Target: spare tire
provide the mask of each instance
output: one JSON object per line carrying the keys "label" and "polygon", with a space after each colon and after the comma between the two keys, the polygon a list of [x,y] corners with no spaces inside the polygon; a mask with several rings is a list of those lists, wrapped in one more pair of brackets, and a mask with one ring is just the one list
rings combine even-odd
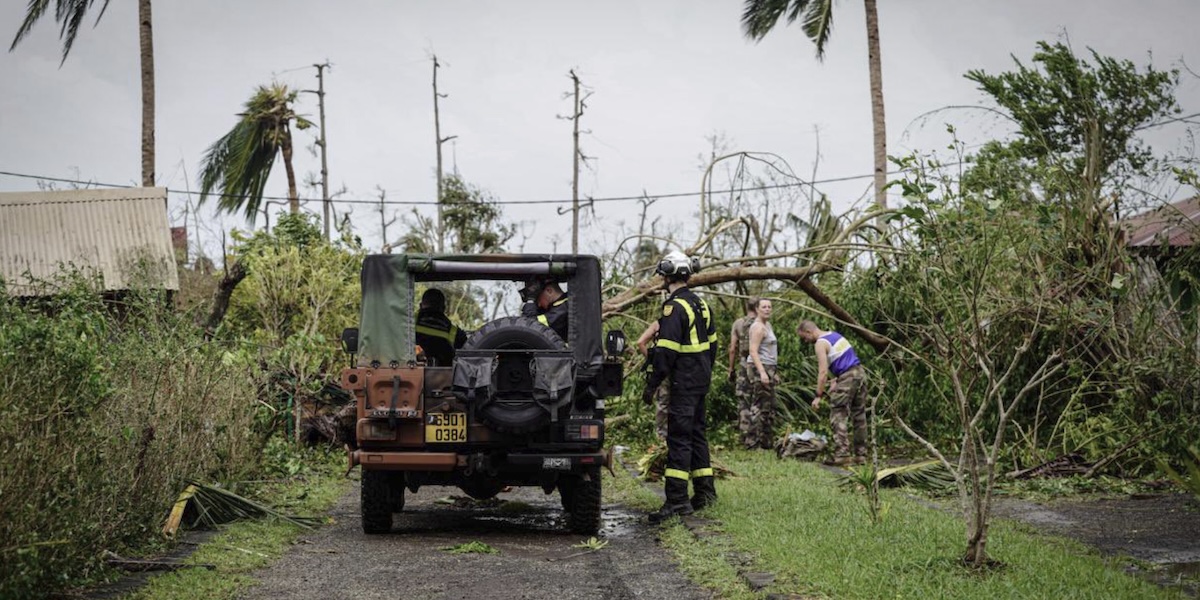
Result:
{"label": "spare tire", "polygon": [[[497,367],[497,384],[492,392],[493,400],[482,407],[478,413],[482,420],[498,431],[520,434],[535,431],[545,426],[550,416],[547,410],[531,397],[505,397],[506,386],[522,386],[524,381],[514,381],[523,377],[532,383],[527,360],[519,356],[502,357]],[[472,334],[465,342],[462,350],[568,350],[567,345],[553,330],[534,319],[526,317],[504,317],[488,323]]]}

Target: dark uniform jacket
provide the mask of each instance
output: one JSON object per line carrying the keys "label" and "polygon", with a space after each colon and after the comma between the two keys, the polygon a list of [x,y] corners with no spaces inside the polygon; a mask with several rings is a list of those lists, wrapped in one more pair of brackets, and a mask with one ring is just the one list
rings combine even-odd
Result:
{"label": "dark uniform jacket", "polygon": [[646,384],[652,389],[657,388],[669,376],[672,382],[671,392],[685,394],[706,394],[710,387],[715,350],[715,328],[708,305],[687,287],[681,287],[669,296],[663,305],[662,315],[659,320],[659,330],[653,358],[653,370]]}
{"label": "dark uniform jacket", "polygon": [[545,311],[541,311],[531,302],[526,304],[522,310],[523,315],[534,318],[544,325],[549,327],[565,342],[569,342],[569,315],[568,294],[564,293],[562,297],[553,302]]}
{"label": "dark uniform jacket", "polygon": [[433,310],[423,309],[418,312],[416,320],[416,344],[422,347],[429,364],[436,366],[450,366],[456,350],[464,345],[467,335],[451,322],[443,313]]}

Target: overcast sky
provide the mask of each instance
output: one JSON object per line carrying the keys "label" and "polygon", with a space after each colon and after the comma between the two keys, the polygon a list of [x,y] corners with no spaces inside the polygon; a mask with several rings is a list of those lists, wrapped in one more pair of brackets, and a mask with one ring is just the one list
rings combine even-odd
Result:
{"label": "overcast sky", "polygon": [[[571,124],[556,117],[570,112],[568,71],[573,68],[594,92],[583,119],[585,152],[596,160],[582,178],[581,194],[601,197],[696,192],[700,183],[699,156],[710,151],[706,136],[723,132],[734,150],[770,151],[783,156],[801,173],[810,174],[820,135],[820,179],[871,174],[871,126],[862,2],[840,0],[824,63],[797,27],[780,27],[759,44],[747,41],[738,26],[742,2],[705,0],[507,1],[462,0],[323,2],[315,0],[159,2],[153,13],[157,92],[157,181],[174,191],[194,190],[202,152],[228,129],[255,86],[276,79],[300,89],[316,89],[314,62],[334,63],[326,78],[329,166],[333,188],[347,187],[346,198],[371,199],[380,185],[390,200],[429,201],[436,195],[430,54],[436,53],[444,66],[439,75],[443,135],[459,136],[445,147],[446,165],[503,201],[571,198]],[[961,111],[915,121],[940,106],[981,103],[981,95],[962,74],[975,67],[997,72],[1032,54],[1036,41],[1068,38],[1077,51],[1090,46],[1103,53],[1166,69],[1184,62],[1200,73],[1200,3],[1193,0],[1122,1],[1112,0],[884,0],[879,3],[889,154],[935,149],[946,144],[944,122],[954,120],[971,143],[1006,133],[1002,124]],[[126,184],[140,183],[140,98],[136,1],[114,0],[98,25],[82,28],[72,53],[61,67],[56,23],[47,19],[14,51],[0,55],[0,171]],[[523,222],[527,252],[570,248],[570,219],[546,205],[509,205],[504,217]],[[597,203],[598,222],[583,231],[581,251],[599,253],[624,222],[635,220],[637,202]],[[369,247],[379,247],[379,216],[368,206],[342,205]],[[839,209],[847,209],[869,191],[870,178],[823,186]],[[699,203],[695,196],[658,201],[654,211],[666,221],[689,222]],[[11,0],[0,6],[0,41],[9,44],[27,4]],[[1186,112],[1200,111],[1200,81],[1185,72],[1178,96]],[[247,227],[242,218],[207,216],[210,245],[221,227]],[[37,189],[33,180],[0,175],[0,191]],[[301,150],[295,159],[298,173],[319,172],[319,160]],[[267,188],[270,195],[287,195],[281,163]],[[171,194],[171,217],[181,225],[186,195]],[[1154,132],[1158,147],[1172,149],[1182,132]],[[317,120],[316,96],[302,95],[300,111]],[[299,146],[311,143],[311,131],[299,133]]]}

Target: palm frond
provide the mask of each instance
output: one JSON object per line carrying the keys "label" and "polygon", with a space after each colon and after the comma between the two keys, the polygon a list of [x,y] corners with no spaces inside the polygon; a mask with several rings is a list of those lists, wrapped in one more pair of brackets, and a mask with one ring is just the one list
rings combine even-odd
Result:
{"label": "palm frond", "polygon": [[819,60],[823,60],[825,46],[830,36],[832,28],[833,4],[834,0],[812,0],[807,6],[801,26],[806,35],[816,45],[816,55]]}
{"label": "palm frond", "polygon": [[238,121],[231,130],[210,146],[201,162],[200,177],[201,204],[217,189],[221,194],[217,205],[221,211],[231,213],[242,212],[247,220],[253,223],[261,207],[263,194],[275,160],[282,147],[291,143],[290,122],[297,119],[297,126],[301,128],[311,124],[292,110],[298,92],[289,90],[286,85],[275,83],[260,86],[246,103]]}
{"label": "palm frond", "polygon": [[33,26],[44,14],[49,4],[49,0],[29,0],[27,7],[26,14],[14,37],[9,49],[10,52],[14,50],[19,43],[26,37],[31,30]]}
{"label": "palm frond", "polygon": [[238,495],[224,488],[195,482],[190,482],[177,501],[163,530],[165,535],[173,535],[185,520],[188,526],[211,528],[237,520],[269,517],[287,521],[305,529],[311,529],[322,522],[322,519],[313,517],[298,517],[284,514],[274,509]]}
{"label": "palm frond", "polygon": [[812,0],[746,0],[741,20],[744,34],[748,37],[756,41],[763,39],[776,25],[781,17],[785,16],[789,24],[797,20],[805,11]]}
{"label": "palm frond", "polygon": [[937,491],[947,489],[955,485],[953,477],[940,461],[932,459],[916,463],[881,469],[876,474],[876,478],[881,485],[902,486],[909,486],[921,489]]}
{"label": "palm frond", "polygon": [[[60,26],[59,36],[63,43],[62,58],[60,64],[64,63],[72,47],[80,27],[84,19],[96,0],[56,0],[54,19]],[[26,14],[10,46],[10,52],[29,34],[33,27],[46,13],[49,6],[49,0],[29,0],[26,10]],[[96,17],[97,24],[107,9],[110,0],[104,0]]]}

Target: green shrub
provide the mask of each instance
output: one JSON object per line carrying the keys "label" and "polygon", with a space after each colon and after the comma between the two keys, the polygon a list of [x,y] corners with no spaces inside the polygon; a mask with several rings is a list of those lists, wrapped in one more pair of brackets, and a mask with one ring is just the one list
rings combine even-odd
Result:
{"label": "green shrub", "polygon": [[0,597],[34,597],[99,574],[102,551],[126,552],[155,538],[167,512],[186,479],[229,481],[241,477],[255,469],[261,436],[252,429],[259,378],[255,372],[226,359],[226,348],[205,342],[193,323],[169,311],[161,294],[134,291],[107,302],[81,281],[63,281],[58,295],[34,301],[11,299],[0,292],[0,456]]}

